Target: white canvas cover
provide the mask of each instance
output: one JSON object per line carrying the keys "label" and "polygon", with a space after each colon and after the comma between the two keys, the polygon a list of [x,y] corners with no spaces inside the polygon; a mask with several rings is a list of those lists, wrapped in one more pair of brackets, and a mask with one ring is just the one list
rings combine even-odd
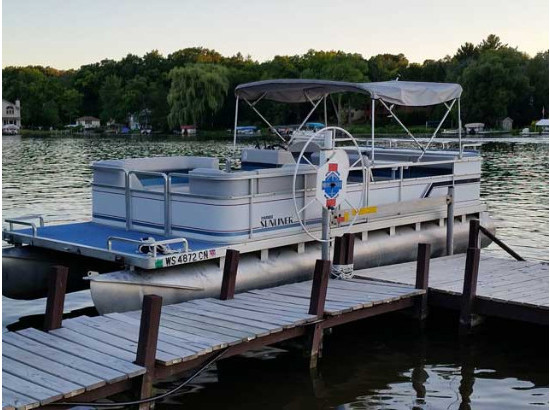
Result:
{"label": "white canvas cover", "polygon": [[352,92],[366,94],[375,99],[381,99],[391,104],[407,106],[424,106],[440,104],[460,97],[462,90],[461,85],[450,83],[442,83],[399,81],[392,81],[365,83],[358,83],[337,81],[298,79],[280,79],[276,80],[268,80],[242,84],[236,87],[235,92],[236,96],[250,100],[265,99],[289,103],[298,103],[316,100],[328,94],[344,92]]}
{"label": "white canvas cover", "polygon": [[539,120],[536,124],[536,126],[547,127],[549,126],[549,119],[543,119]]}

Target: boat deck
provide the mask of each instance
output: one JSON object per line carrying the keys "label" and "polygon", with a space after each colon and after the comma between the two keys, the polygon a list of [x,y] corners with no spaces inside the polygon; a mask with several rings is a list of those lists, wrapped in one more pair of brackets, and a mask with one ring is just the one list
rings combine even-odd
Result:
{"label": "boat deck", "polygon": [[[110,385],[114,392],[117,386],[129,387],[124,384],[144,374],[146,369],[135,364],[140,328],[140,310],[97,317],[81,317],[64,320],[61,328],[47,332],[31,329],[5,333],[2,340],[3,408],[32,408],[55,402],[74,400],[83,401],[106,394]],[[156,355],[155,377],[160,377],[173,371],[194,368],[206,360],[215,352],[224,349],[233,349],[229,355],[303,335],[310,328],[323,319],[309,313],[312,290],[312,280],[263,290],[254,290],[236,295],[231,300],[201,299],[162,307]],[[417,296],[425,294],[425,290],[408,285],[385,284],[369,280],[329,280],[324,310],[325,323],[329,326],[389,311],[412,307]]]}
{"label": "boat deck", "polygon": [[[102,259],[116,261],[117,256],[129,257],[133,265],[147,269],[160,267],[154,264],[158,260],[162,260],[171,254],[162,255],[158,254],[157,258],[137,251],[137,244],[118,241],[112,241],[112,249],[108,250],[108,238],[112,236],[126,238],[132,240],[139,240],[152,236],[157,242],[177,238],[174,236],[166,236],[161,234],[144,232],[136,230],[129,230],[100,224],[92,222],[84,222],[59,225],[50,225],[38,228],[35,237],[31,228],[4,232],[4,239],[9,236],[19,243],[30,244],[60,251],[79,253],[86,256],[97,257]],[[190,252],[196,252],[224,248],[228,244],[192,239],[187,239]],[[183,252],[182,243],[169,245],[178,255]],[[223,255],[223,251],[218,256]]]}

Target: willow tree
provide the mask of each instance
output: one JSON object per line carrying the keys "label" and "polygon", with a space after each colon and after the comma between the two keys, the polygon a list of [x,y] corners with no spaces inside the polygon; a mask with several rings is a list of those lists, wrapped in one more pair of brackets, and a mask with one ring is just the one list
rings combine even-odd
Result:
{"label": "willow tree", "polygon": [[184,67],[177,67],[172,69],[168,75],[171,82],[171,86],[167,98],[170,109],[168,120],[170,126],[174,127],[184,124],[198,124],[202,123],[205,116],[209,114],[212,115],[222,107],[229,88],[228,72],[227,68],[218,65],[202,64],[192,64]]}

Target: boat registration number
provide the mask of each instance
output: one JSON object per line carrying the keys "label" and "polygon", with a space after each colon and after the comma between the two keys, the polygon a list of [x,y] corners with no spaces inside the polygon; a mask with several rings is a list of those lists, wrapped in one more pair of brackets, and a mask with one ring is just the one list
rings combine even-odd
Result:
{"label": "boat registration number", "polygon": [[189,263],[197,262],[216,257],[216,252],[215,248],[210,250],[204,250],[173,255],[167,256],[162,259],[157,259],[157,267],[167,267],[179,265]]}

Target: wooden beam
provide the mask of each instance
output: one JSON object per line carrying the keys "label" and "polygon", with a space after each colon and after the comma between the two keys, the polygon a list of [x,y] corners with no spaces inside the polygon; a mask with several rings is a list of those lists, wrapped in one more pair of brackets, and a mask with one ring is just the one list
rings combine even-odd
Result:
{"label": "wooden beam", "polygon": [[[138,343],[135,363],[146,368],[146,372],[141,378],[141,384],[139,390],[139,399],[143,399],[151,397],[152,391],[152,386],[155,376],[155,358],[156,354],[162,304],[162,297],[155,295],[145,295],[143,301]],[[139,406],[140,410],[149,409],[151,403],[144,403]]]}
{"label": "wooden beam", "polygon": [[333,264],[336,265],[340,265],[344,264],[345,254],[344,238],[340,236],[339,237],[335,237],[334,245],[333,260]]}
{"label": "wooden beam", "polygon": [[68,273],[68,268],[63,266],[56,265],[49,276],[48,293],[46,307],[44,326],[44,331],[49,331],[60,328],[62,324],[62,320]]}
{"label": "wooden beam", "polygon": [[235,292],[235,286],[240,254],[238,250],[228,249],[226,252],[220,296],[220,300],[226,300],[233,299]]}
{"label": "wooden beam", "polygon": [[355,237],[354,235],[350,233],[346,233],[344,236],[345,254],[344,264],[349,265],[353,264],[354,252],[354,243]]}
{"label": "wooden beam", "polygon": [[470,219],[469,230],[469,237],[468,248],[479,248],[479,233],[480,221],[477,219],[472,219],[471,221]]}
{"label": "wooden beam", "polygon": [[431,245],[428,243],[420,243],[418,246],[416,273],[416,278],[415,289],[422,289],[426,291],[425,295],[418,296],[415,304],[416,316],[419,320],[426,320],[428,309],[428,291],[429,273],[431,249]]}
{"label": "wooden beam", "polygon": [[473,309],[476,296],[478,272],[479,271],[480,249],[476,247],[469,247],[467,253],[464,277],[463,292],[462,294],[459,323],[461,331],[468,331],[473,325]]}
{"label": "wooden beam", "polygon": [[310,299],[309,314],[321,317],[323,315],[326,296],[331,266],[331,261],[318,259],[316,262],[314,273]]}

